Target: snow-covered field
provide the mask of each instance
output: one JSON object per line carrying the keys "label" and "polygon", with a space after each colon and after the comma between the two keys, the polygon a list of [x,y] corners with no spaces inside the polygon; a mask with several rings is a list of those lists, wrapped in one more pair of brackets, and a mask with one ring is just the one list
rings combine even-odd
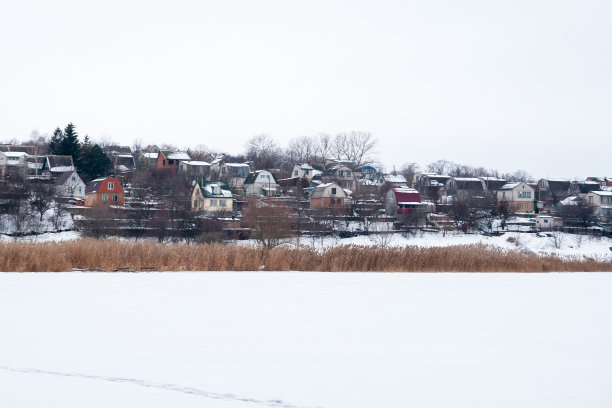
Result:
{"label": "snow-covered field", "polygon": [[194,273],[87,274],[73,273],[0,274],[0,407],[363,407],[612,407],[610,386],[612,359],[612,274],[441,274],[275,273]]}

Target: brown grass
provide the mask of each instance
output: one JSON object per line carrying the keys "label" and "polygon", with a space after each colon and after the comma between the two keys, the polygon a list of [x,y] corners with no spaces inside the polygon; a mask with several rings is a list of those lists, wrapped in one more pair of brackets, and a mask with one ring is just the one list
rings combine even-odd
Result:
{"label": "brown grass", "polygon": [[85,270],[100,269],[112,271],[117,269],[171,271],[284,271],[289,270],[312,271],[450,272],[537,272],[560,271],[612,271],[612,261],[587,258],[562,259],[556,256],[541,256],[480,245],[469,245],[434,248],[407,247],[403,248],[383,248],[372,246],[342,246],[319,251],[310,249],[247,247],[217,244],[194,245],[184,244],[167,245],[148,242],[126,242],[114,240],[85,240],[57,243],[0,243],[0,271],[13,271],[17,272],[70,271],[76,268]]}

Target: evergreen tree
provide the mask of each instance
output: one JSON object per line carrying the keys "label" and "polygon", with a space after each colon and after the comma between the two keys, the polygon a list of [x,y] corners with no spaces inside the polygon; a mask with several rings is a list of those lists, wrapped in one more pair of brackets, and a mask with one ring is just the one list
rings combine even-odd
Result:
{"label": "evergreen tree", "polygon": [[78,134],[76,131],[75,126],[71,123],[69,123],[64,130],[64,136],[61,142],[61,150],[63,155],[68,155],[72,156],[76,167],[79,168],[81,164],[80,162],[81,154],[80,156],[81,145],[78,139]]}
{"label": "evergreen tree", "polygon": [[61,154],[61,146],[62,140],[64,136],[62,131],[58,126],[53,133],[53,134],[49,143],[49,153],[53,155],[56,155]]}
{"label": "evergreen tree", "polygon": [[88,182],[96,178],[110,174],[113,168],[111,160],[108,157],[102,150],[98,144],[91,146],[88,138],[86,137],[80,161],[81,163],[80,170],[84,182]]}

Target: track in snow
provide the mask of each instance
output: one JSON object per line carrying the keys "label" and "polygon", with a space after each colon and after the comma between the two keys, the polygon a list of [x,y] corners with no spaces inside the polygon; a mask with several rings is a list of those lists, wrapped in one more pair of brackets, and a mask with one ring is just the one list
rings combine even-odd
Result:
{"label": "track in snow", "polygon": [[260,400],[229,393],[215,393],[192,387],[173,384],[167,384],[151,382],[146,380],[129,378],[101,376],[97,375],[78,373],[68,373],[55,371],[26,368],[17,368],[0,365],[0,369],[7,371],[22,373],[42,374],[66,377],[89,379],[94,380],[111,382],[126,383],[144,387],[161,389],[199,396],[206,398],[236,402],[242,402],[250,404],[272,407],[289,408],[306,408],[306,407],[295,405],[279,400]]}

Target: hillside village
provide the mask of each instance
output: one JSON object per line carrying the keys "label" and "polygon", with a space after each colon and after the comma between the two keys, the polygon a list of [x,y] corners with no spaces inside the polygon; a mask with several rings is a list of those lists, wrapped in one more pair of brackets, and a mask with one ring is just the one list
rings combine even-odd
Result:
{"label": "hillside village", "polygon": [[386,166],[372,157],[375,141],[369,133],[354,132],[332,137],[322,136],[292,140],[284,152],[265,134],[251,139],[244,155],[236,156],[193,149],[180,150],[169,146],[142,145],[92,144],[87,136],[81,143],[74,125],[70,124],[63,130],[57,128],[50,140],[40,138],[21,143],[0,144],[0,211],[4,234],[15,236],[74,228],[92,237],[119,236],[164,240],[179,239],[204,242],[229,239],[256,239],[271,247],[289,236],[350,236],[373,233],[435,231],[445,234],[450,231],[495,235],[510,231],[539,232],[556,231],[612,237],[612,177],[595,175],[584,180],[533,179],[522,171],[503,174],[441,160],[426,167],[427,172],[411,162],[398,170],[384,171]]}

